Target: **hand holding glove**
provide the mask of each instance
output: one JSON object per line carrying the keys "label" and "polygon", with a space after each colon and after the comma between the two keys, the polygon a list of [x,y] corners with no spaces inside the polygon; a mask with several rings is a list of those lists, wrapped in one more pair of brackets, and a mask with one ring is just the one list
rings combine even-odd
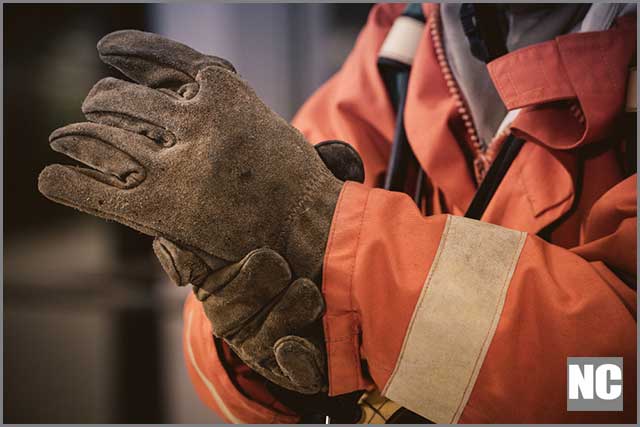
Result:
{"label": "hand holding glove", "polygon": [[102,60],[118,69],[135,82],[111,78],[100,80],[87,96],[82,109],[89,122],[70,125],[53,132],[50,139],[52,148],[85,164],[89,168],[55,165],[45,168],[39,178],[39,190],[50,199],[106,219],[111,219],[158,238],[153,246],[165,270],[180,285],[192,283],[217,336],[223,337],[249,366],[281,386],[305,393],[314,393],[326,387],[322,329],[319,321],[323,308],[321,293],[313,280],[319,281],[323,256],[334,209],[342,184],[325,166],[321,158],[301,134],[263,104],[226,60],[201,54],[185,46],[153,34],[123,30],[105,36],[97,46]]}

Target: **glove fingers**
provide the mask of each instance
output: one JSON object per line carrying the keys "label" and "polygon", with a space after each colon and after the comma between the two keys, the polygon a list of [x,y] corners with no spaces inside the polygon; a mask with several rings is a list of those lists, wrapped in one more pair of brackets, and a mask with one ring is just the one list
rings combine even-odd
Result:
{"label": "glove fingers", "polygon": [[293,282],[284,294],[281,299],[273,308],[265,320],[262,332],[278,338],[287,335],[296,333],[303,330],[320,318],[324,310],[324,301],[321,293],[317,285],[312,281],[306,278],[299,278]]}
{"label": "glove fingers", "polygon": [[178,123],[185,119],[185,108],[181,108],[180,102],[163,92],[140,85],[122,80],[108,77],[103,79],[96,83],[87,96],[82,105],[82,111],[91,121],[112,120],[111,124],[119,117],[128,122],[142,122],[151,127],[163,129],[176,129]]}
{"label": "glove fingers", "polygon": [[172,242],[162,237],[159,237],[153,240],[153,249],[155,254],[164,270],[174,283],[179,286],[184,286],[191,284],[198,286],[203,283],[210,272],[208,267],[203,260],[192,252],[184,249]]}
{"label": "glove fingers", "polygon": [[148,235],[157,236],[161,233],[157,230],[162,224],[160,220],[144,221],[136,215],[132,206],[139,207],[145,203],[146,189],[144,183],[159,178],[151,175],[151,169],[147,169],[152,142],[146,138],[120,129],[88,123],[79,123],[57,130],[50,136],[52,148],[90,167],[80,167],[54,164],[43,169],[38,178],[38,188],[41,193],[51,200],[108,220],[114,220]]}
{"label": "glove fingers", "polygon": [[103,125],[128,131],[145,137],[145,141],[147,146],[156,152],[163,148],[168,148],[173,146],[177,142],[175,136],[172,132],[153,123],[148,122],[139,118],[118,113],[106,112],[93,112],[85,114],[86,119],[95,124]]}
{"label": "glove fingers", "polygon": [[325,380],[322,374],[324,365],[324,359],[323,354],[317,346],[307,339],[297,336],[286,336],[278,340],[274,345],[274,353],[279,367],[283,375],[290,380],[293,385],[292,389],[305,394],[313,394],[323,391]]}
{"label": "glove fingers", "polygon": [[[142,164],[148,163],[149,156],[161,150],[156,142],[145,136],[116,127],[88,122],[71,124],[57,129],[49,136],[50,145],[53,149],[79,161],[97,168],[96,162],[106,162],[111,161],[113,168],[117,168],[119,163],[125,165],[134,160]],[[111,170],[104,173],[119,172],[116,170]]]}
{"label": "glove fingers", "polygon": [[[261,248],[251,252],[242,260],[234,265],[211,274],[196,294],[203,302],[205,313],[212,323],[214,336],[225,337],[240,329],[251,320],[291,283],[291,272],[285,260],[276,252],[267,248]],[[228,270],[234,269],[231,275]]]}
{"label": "glove fingers", "polygon": [[98,217],[106,219],[113,219],[148,235],[157,235],[156,231],[146,226],[122,217],[116,213],[118,206],[127,206],[130,201],[130,193],[136,191],[138,187],[127,189],[120,189],[107,182],[104,173],[91,169],[55,164],[44,168],[38,178],[38,188],[41,193],[53,201],[69,206]]}
{"label": "glove fingers", "polygon": [[93,174],[95,179],[112,186],[123,189],[131,188],[140,184],[146,178],[146,172],[143,166],[126,153],[115,148],[104,141],[93,137],[73,135],[68,135],[52,139],[50,144],[53,150],[60,152],[93,168],[85,170]]}
{"label": "glove fingers", "polygon": [[227,61],[221,58],[205,55],[187,46],[155,34],[132,30],[123,30],[108,34],[99,41],[97,48],[102,61],[116,68],[128,77],[137,82],[155,88],[167,88],[178,92],[182,86],[193,82],[198,71],[208,66],[219,66],[235,73],[233,66]]}
{"label": "glove fingers", "polygon": [[232,338],[234,342],[240,342],[245,357],[254,357],[263,353],[265,348],[271,349],[275,342],[282,337],[290,335],[308,335],[313,325],[321,316],[324,310],[324,302],[317,285],[308,279],[302,277],[292,283],[281,298],[268,313],[265,318],[255,319],[254,329],[248,325],[240,331]]}

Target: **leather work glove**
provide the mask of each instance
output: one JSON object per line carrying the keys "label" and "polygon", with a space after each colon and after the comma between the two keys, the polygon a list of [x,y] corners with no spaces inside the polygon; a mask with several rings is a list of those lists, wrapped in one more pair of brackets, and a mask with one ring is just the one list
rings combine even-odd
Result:
{"label": "leather work glove", "polygon": [[320,319],[324,305],[318,286],[327,237],[342,182],[329,171],[316,151],[297,131],[262,103],[226,60],[203,55],[183,45],[149,33],[127,30],[109,34],[97,44],[101,60],[121,71],[134,82],[105,77],[94,86],[81,107],[88,121],[66,126],[51,133],[51,147],[89,167],[50,165],[39,176],[39,189],[47,198],[103,218],[111,219],[155,237],[154,249],[166,271],[180,285],[192,283],[217,336],[223,337],[249,366],[283,388],[313,394],[326,388],[324,352]]}
{"label": "leather work glove", "polygon": [[[214,335],[225,340],[239,357],[254,370],[274,383],[305,394],[314,394],[326,390],[324,343],[320,319],[324,309],[324,301],[316,284],[309,279],[300,278],[292,282],[292,273],[286,261],[276,252],[266,247],[252,251],[238,262],[216,270],[217,262],[209,260],[206,254],[197,255],[162,237],[156,237],[153,243],[153,249],[163,268],[174,283],[179,286],[193,285],[193,291],[197,299],[202,302],[205,314],[210,321]],[[364,171],[361,159],[352,147],[342,141],[325,141],[314,146],[325,164],[336,177],[344,181],[348,180],[364,182]]]}
{"label": "leather work glove", "polygon": [[211,269],[205,258],[180,247],[163,238],[156,238],[152,247],[166,272],[178,286],[192,285],[196,298],[202,302],[205,314],[210,321],[214,335],[225,340],[234,351],[249,367],[269,380],[286,388],[306,394],[314,394],[326,390],[324,343],[320,319],[324,311],[324,302],[318,286],[307,278],[292,279],[291,271],[285,260],[276,252],[267,248],[254,249],[240,261],[217,270]]}
{"label": "leather work glove", "polygon": [[[254,370],[275,383],[305,394],[313,394],[326,390],[324,344],[322,328],[319,322],[324,310],[324,302],[317,285],[309,279],[299,278],[292,282],[292,273],[286,261],[276,252],[267,248],[256,249],[237,262],[216,270],[217,262],[210,260],[206,254],[198,255],[162,237],[156,237],[153,243],[153,249],[163,268],[174,283],[179,286],[193,285],[193,291],[197,299],[202,302],[205,314],[211,323],[213,335],[225,340],[240,358]],[[314,146],[325,164],[338,179],[363,182],[364,170],[359,155],[346,143],[339,141],[325,141]]]}

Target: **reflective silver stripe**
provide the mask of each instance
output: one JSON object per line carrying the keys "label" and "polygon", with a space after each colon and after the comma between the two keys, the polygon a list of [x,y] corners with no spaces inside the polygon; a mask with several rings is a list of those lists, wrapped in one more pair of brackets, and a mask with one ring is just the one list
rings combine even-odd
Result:
{"label": "reflective silver stripe", "polygon": [[453,423],[457,422],[465,406],[495,332],[502,310],[507,290],[526,237],[525,233],[461,217],[449,216],[436,255],[413,314],[396,366],[383,392],[386,397],[436,423]]}

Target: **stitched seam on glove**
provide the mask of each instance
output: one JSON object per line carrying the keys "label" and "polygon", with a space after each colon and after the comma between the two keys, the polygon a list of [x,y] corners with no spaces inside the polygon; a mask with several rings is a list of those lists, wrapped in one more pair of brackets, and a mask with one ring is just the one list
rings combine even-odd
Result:
{"label": "stitched seam on glove", "polygon": [[291,229],[294,222],[304,211],[302,210],[312,199],[314,194],[318,194],[318,192],[324,184],[328,183],[334,176],[322,168],[318,168],[316,179],[311,179],[307,181],[302,195],[296,204],[292,208],[284,221],[284,225],[279,237],[280,243],[278,244],[284,248],[283,254],[287,254],[289,249],[289,238],[291,234]]}

